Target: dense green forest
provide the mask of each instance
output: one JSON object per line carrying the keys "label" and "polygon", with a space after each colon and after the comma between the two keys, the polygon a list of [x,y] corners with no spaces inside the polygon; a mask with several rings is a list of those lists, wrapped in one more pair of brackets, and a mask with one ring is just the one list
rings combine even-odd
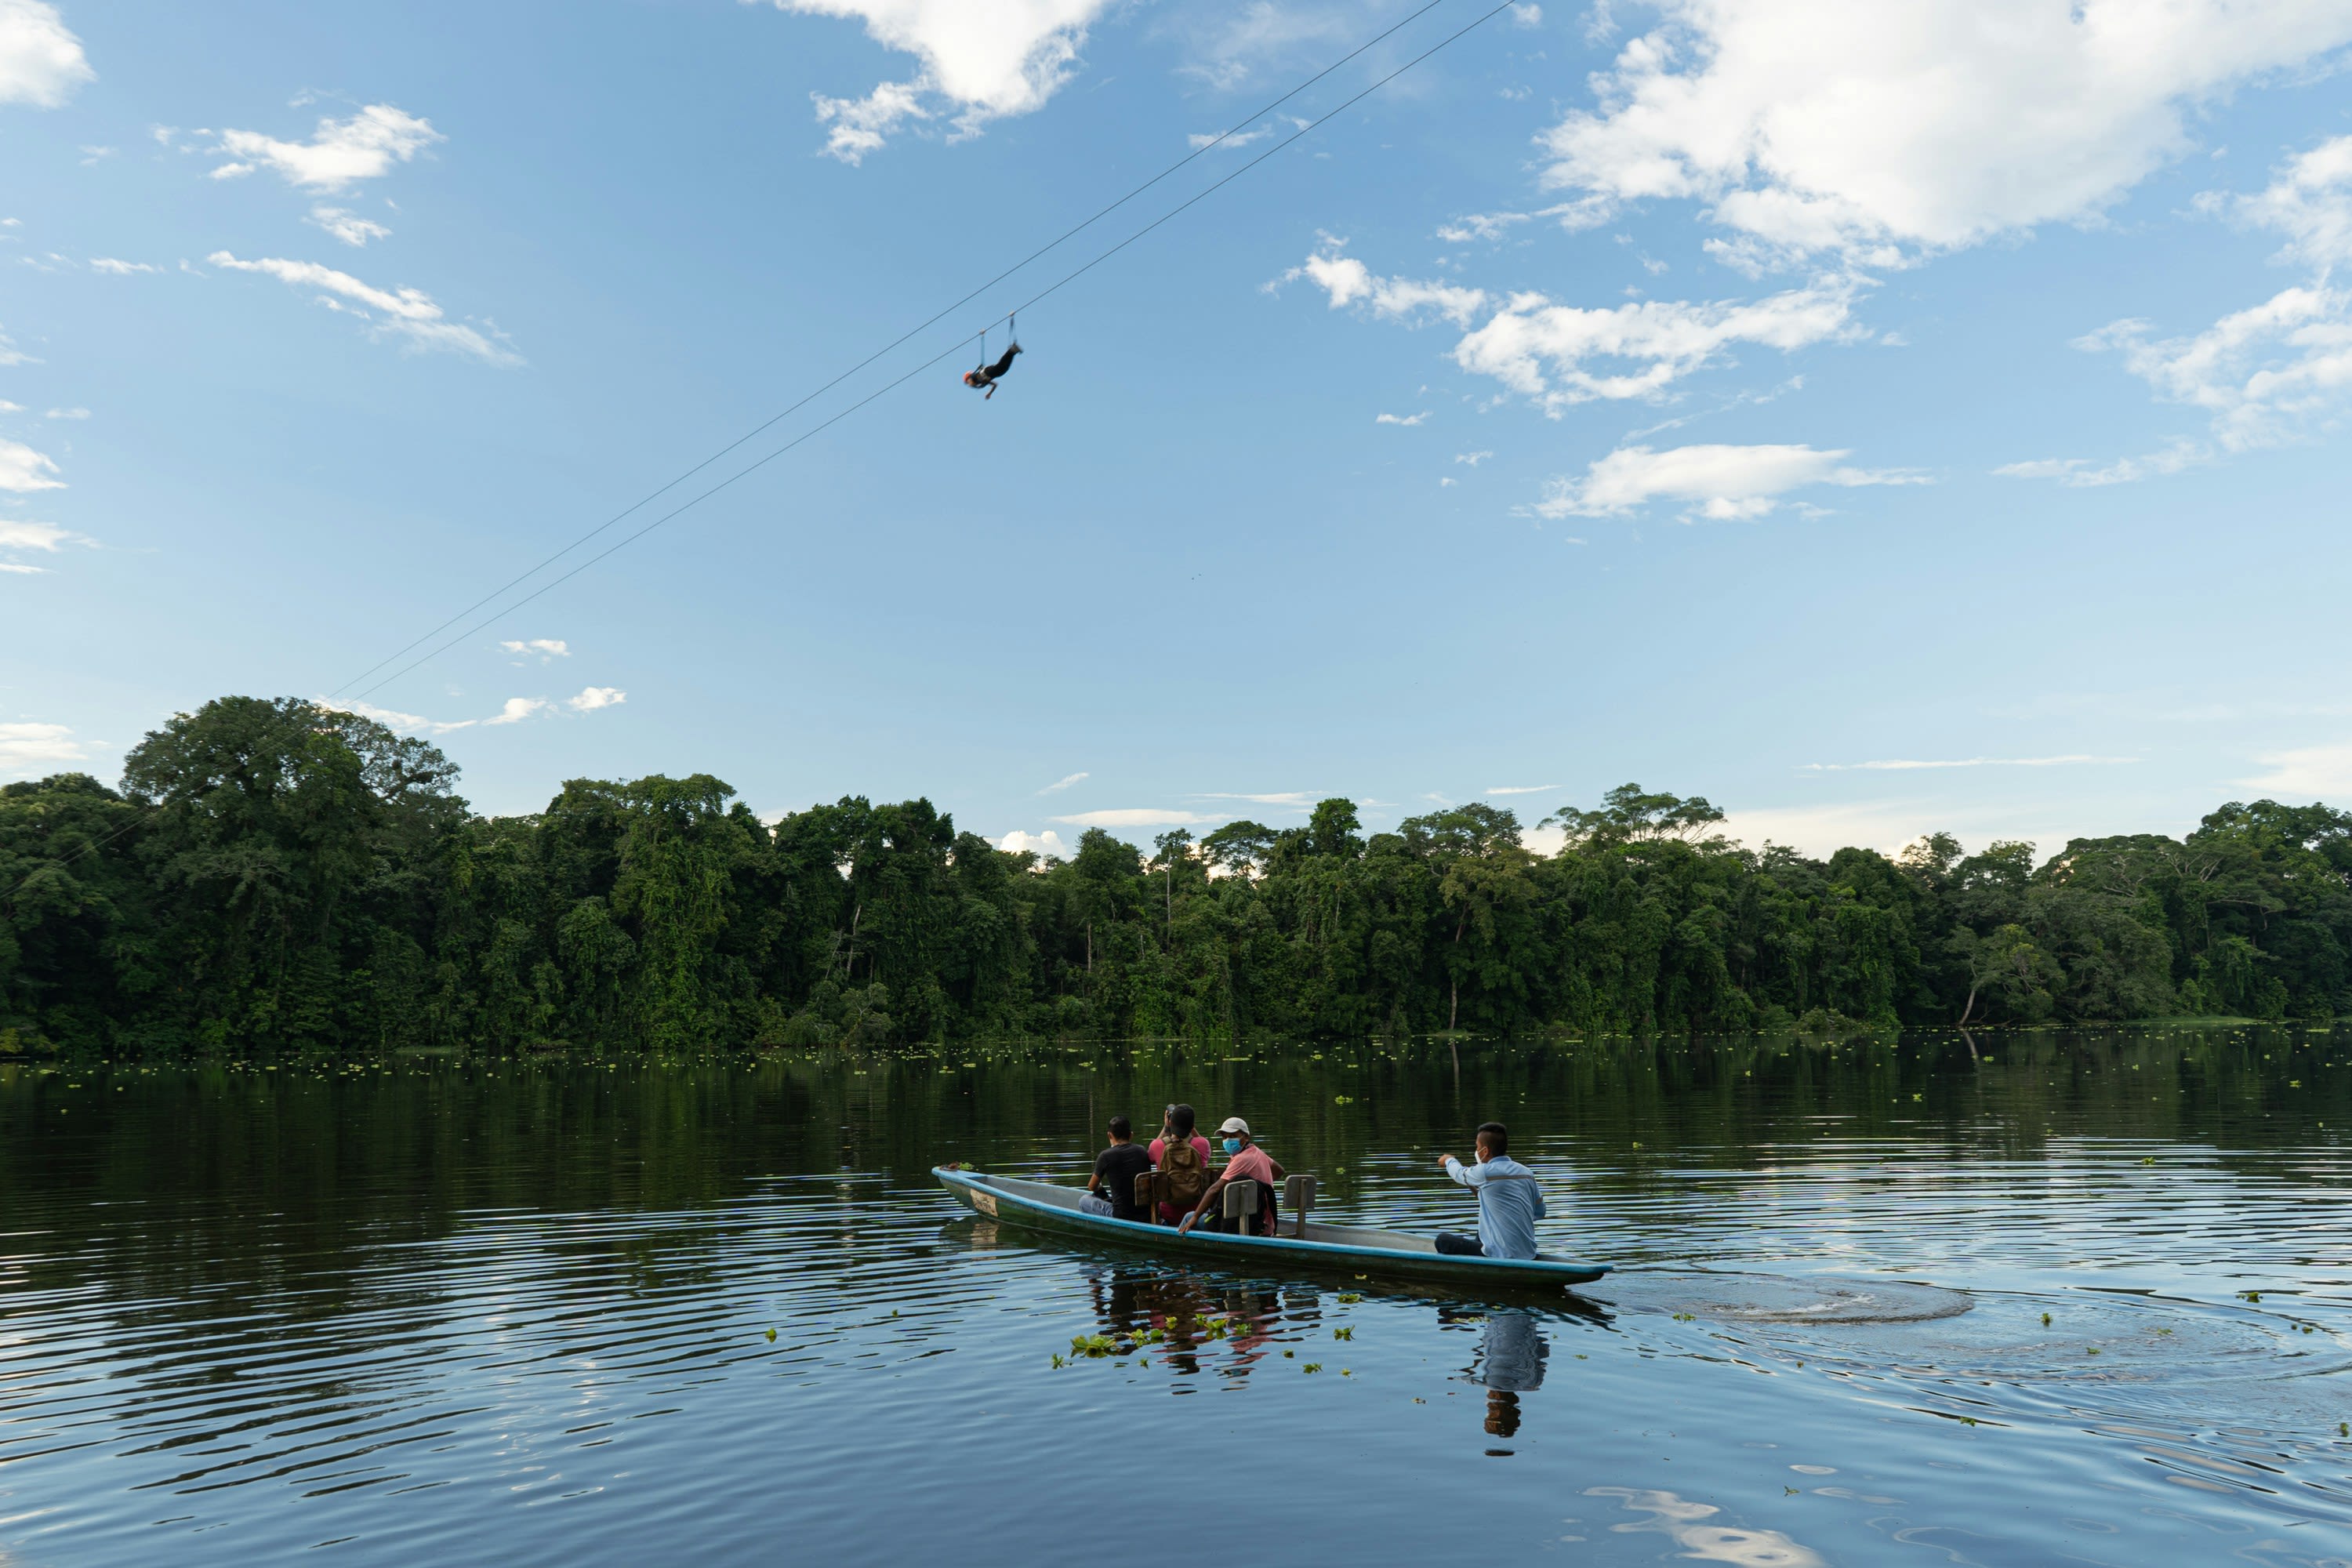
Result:
{"label": "dense green forest", "polygon": [[130,753],[120,790],[72,773],[0,790],[0,1051],[440,1045],[611,1049],[893,1044],[989,1036],[1305,1037],[1419,1033],[1670,1032],[2059,1023],[2189,1015],[2332,1016],[2352,1008],[2352,814],[2266,802],[2221,805],[2189,836],[2077,839],[2037,867],[2031,845],[1998,842],[1973,856],[1939,833],[1892,858],[1852,847],[1823,860],[1726,840],[1707,802],[1622,786],[1594,807],[1557,813],[1567,843],[1549,858],[1528,850],[1512,813],[1480,804],[1442,810],[1367,835],[1348,800],[1324,801],[1300,828],[1235,822],[1202,837],[1163,834],[1146,850],[1090,829],[1066,862],[999,850],[920,800],[882,805],[849,797],[763,824],[711,776],[570,783],[536,816],[481,818],[454,793],[457,770],[431,745],[296,700],[226,699],[173,720]]}

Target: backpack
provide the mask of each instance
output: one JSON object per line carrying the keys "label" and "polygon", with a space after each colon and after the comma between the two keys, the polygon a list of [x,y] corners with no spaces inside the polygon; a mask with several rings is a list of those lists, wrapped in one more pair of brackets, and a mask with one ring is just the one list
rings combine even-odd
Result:
{"label": "backpack", "polygon": [[1161,1201],[1183,1212],[1196,1206],[1210,1185],[1206,1166],[1197,1148],[1187,1139],[1163,1142],[1160,1174],[1156,1185]]}

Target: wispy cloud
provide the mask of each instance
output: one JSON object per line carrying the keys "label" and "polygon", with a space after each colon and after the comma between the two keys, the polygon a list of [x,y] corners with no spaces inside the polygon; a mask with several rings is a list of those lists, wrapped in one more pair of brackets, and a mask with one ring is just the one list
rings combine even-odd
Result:
{"label": "wispy cloud", "polygon": [[1402,416],[1388,413],[1381,413],[1376,417],[1376,424],[1411,427],[1423,425],[1431,416],[1429,411],[1423,411],[1408,416]]}
{"label": "wispy cloud", "polygon": [[1039,795],[1056,793],[1068,788],[1088,778],[1090,774],[1086,770],[1068,774],[1035,792]]}
{"label": "wispy cloud", "polygon": [[1445,283],[1382,277],[1372,273],[1363,261],[1341,253],[1345,241],[1327,237],[1321,249],[1266,286],[1269,291],[1302,278],[1326,291],[1332,310],[1361,305],[1376,316],[1410,321],[1427,312],[1465,327],[1489,302],[1486,290]]}
{"label": "wispy cloud", "polygon": [[1535,510],[1545,517],[1624,515],[1660,499],[1695,502],[1695,514],[1717,521],[1753,520],[1771,513],[1788,491],[1818,485],[1847,487],[1928,483],[1926,477],[1911,471],[1863,469],[1844,465],[1848,450],[1818,450],[1803,445],[1697,445],[1660,450],[1640,446],[1622,447],[1590,464],[1585,477],[1553,479]]}
{"label": "wispy cloud", "polygon": [[2352,744],[2335,744],[2293,749],[2263,754],[2255,760],[2270,771],[2239,782],[2253,789],[2293,800],[2331,798],[2340,804],[2352,800]]}
{"label": "wispy cloud", "polygon": [[19,721],[0,723],[0,774],[26,775],[45,773],[86,760],[87,743],[75,740],[71,729],[61,724]]}
{"label": "wispy cloud", "polygon": [[86,407],[52,408],[46,411],[44,417],[50,420],[77,421],[89,419],[91,416],[91,411]]}
{"label": "wispy cloud", "polygon": [[126,260],[114,258],[93,258],[88,262],[92,270],[103,274],[120,276],[159,273],[163,269],[157,265]]}
{"label": "wispy cloud", "polygon": [[2179,440],[2159,452],[2103,464],[2084,458],[2041,459],[2003,465],[1992,470],[1997,476],[2032,479],[2052,479],[2070,488],[2096,488],[2178,473],[2211,458],[2211,450],[2200,443]]}
{"label": "wispy cloud", "polygon": [[1124,827],[1176,826],[1222,822],[1227,819],[1223,816],[1158,808],[1117,808],[1053,817],[1054,822],[1079,826]]}
{"label": "wispy cloud", "polygon": [[1549,792],[1563,787],[1556,784],[1527,786],[1490,786],[1483,792],[1489,796],[1508,796]]}
{"label": "wispy cloud", "polygon": [[1207,800],[1234,800],[1263,805],[1281,805],[1303,808],[1328,796],[1315,792],[1293,791],[1264,793],[1197,792],[1191,798]]}
{"label": "wispy cloud", "polygon": [[258,132],[233,130],[221,132],[216,151],[231,159],[212,170],[214,179],[237,178],[259,168],[271,169],[298,188],[328,193],[341,191],[358,182],[381,176],[395,163],[407,162],[429,145],[446,140],[426,121],[384,103],[367,106],[345,121],[322,117],[309,142],[281,141]]}
{"label": "wispy cloud", "polygon": [[566,700],[566,705],[575,711],[583,713],[620,705],[625,702],[627,694],[617,688],[591,686],[584,689],[579,693]]}
{"label": "wispy cloud", "polygon": [[1456,454],[1453,460],[1457,464],[1476,468],[1483,461],[1492,458],[1496,454],[1491,450],[1483,450],[1475,452]]}
{"label": "wispy cloud", "polygon": [[312,206],[305,221],[323,230],[346,245],[362,248],[371,239],[388,237],[392,232],[388,227],[343,208],[322,205]]}
{"label": "wispy cloud", "polygon": [[505,651],[526,658],[537,655],[542,664],[549,662],[555,658],[570,657],[570,651],[564,639],[544,638],[503,640],[498,646]]}
{"label": "wispy cloud", "polygon": [[[362,702],[317,698],[312,700],[331,710],[357,713],[395,729],[432,734],[446,734],[471,728],[515,725],[557,710],[557,702],[544,697],[514,697],[506,700],[498,713],[488,718],[454,721],[437,721],[420,715]],[[583,713],[619,705],[626,700],[626,693],[614,688],[589,687],[562,705]]]}
{"label": "wispy cloud", "polygon": [[[424,292],[410,287],[385,291],[351,275],[313,262],[268,258],[240,259],[225,250],[213,253],[206,258],[215,267],[272,276],[292,286],[320,289],[320,303],[359,316],[376,332],[399,336],[415,348],[446,350],[472,354],[490,363],[507,365],[521,363],[520,356],[469,326],[447,321],[441,307]],[[347,300],[364,309],[354,309],[341,302]]]}
{"label": "wispy cloud", "polygon": [[71,543],[95,548],[94,541],[51,523],[0,518],[0,550],[37,550],[55,554],[61,545]]}
{"label": "wispy cloud", "polygon": [[1847,763],[1804,763],[1802,771],[1820,772],[1857,771],[1907,771],[1991,767],[2046,767],[2077,765],[2115,765],[2137,763],[2140,758],[2079,754],[2069,754],[2040,757],[2011,758],[1980,757],[1942,760],[1890,759]]}
{"label": "wispy cloud", "polygon": [[45,455],[19,442],[0,438],[0,489],[21,494],[65,488],[63,481],[53,477],[58,471],[56,463]]}

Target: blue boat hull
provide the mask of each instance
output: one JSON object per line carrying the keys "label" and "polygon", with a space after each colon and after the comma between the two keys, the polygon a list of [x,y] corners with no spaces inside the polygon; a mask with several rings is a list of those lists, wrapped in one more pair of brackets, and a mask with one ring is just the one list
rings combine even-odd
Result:
{"label": "blue boat hull", "polygon": [[932,1174],[961,1204],[988,1217],[1058,1236],[1130,1247],[1224,1267],[1342,1272],[1358,1276],[1445,1282],[1468,1290],[1547,1289],[1591,1283],[1609,1273],[1608,1266],[1540,1257],[1531,1260],[1498,1259],[1437,1253],[1427,1238],[1369,1228],[1308,1224],[1307,1238],[1287,1235],[1271,1237],[1195,1231],[1181,1236],[1171,1227],[1087,1214],[1076,1208],[1076,1190],[1049,1183],[981,1174],[951,1167],[937,1167]]}

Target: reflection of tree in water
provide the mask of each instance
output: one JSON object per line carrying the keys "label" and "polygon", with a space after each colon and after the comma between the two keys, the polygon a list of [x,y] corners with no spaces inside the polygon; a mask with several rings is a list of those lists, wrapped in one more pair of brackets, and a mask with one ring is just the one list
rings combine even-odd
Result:
{"label": "reflection of tree in water", "polygon": [[1211,1343],[1223,1340],[1233,1351],[1218,1370],[1226,1377],[1242,1378],[1267,1353],[1275,1326],[1286,1318],[1311,1320],[1318,1316],[1311,1293],[1298,1292],[1286,1308],[1281,1293],[1274,1288],[1215,1281],[1185,1273],[1113,1267],[1088,1270],[1088,1284],[1095,1311],[1105,1334],[1138,1348],[1155,1350],[1173,1372],[1190,1376],[1202,1371],[1202,1352]]}

